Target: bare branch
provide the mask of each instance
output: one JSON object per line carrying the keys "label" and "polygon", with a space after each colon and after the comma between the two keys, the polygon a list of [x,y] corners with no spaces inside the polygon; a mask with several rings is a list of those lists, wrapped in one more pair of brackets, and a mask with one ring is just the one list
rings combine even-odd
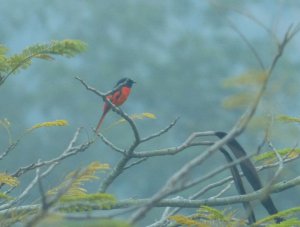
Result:
{"label": "bare branch", "polygon": [[17,177],[18,177],[29,171],[43,166],[47,166],[53,164],[53,163],[57,163],[67,158],[80,152],[84,152],[93,142],[94,141],[89,141],[85,143],[81,144],[77,146],[73,146],[73,145],[75,142],[73,141],[74,139],[77,140],[77,138],[81,129],[80,127],[76,132],[72,140],[68,146],[59,156],[50,160],[33,163],[27,166],[19,168],[12,176]]}
{"label": "bare branch", "polygon": [[78,177],[80,175],[80,171],[77,171],[72,177],[70,180],[69,178],[64,186],[65,187],[60,188],[56,194],[48,202],[45,194],[43,188],[42,190],[41,179],[37,180],[40,182],[39,185],[41,195],[42,199],[42,206],[40,212],[37,214],[29,221],[25,224],[25,227],[32,227],[39,223],[44,217],[46,217],[51,207],[55,205],[54,204],[58,202],[61,197],[68,191],[74,182]]}
{"label": "bare branch", "polygon": [[20,139],[10,144],[6,150],[0,155],[0,160],[1,160],[6,156],[7,156],[10,151],[14,150],[16,146],[17,146],[20,141]]}
{"label": "bare branch", "polygon": [[101,138],[103,142],[114,150],[122,154],[123,155],[125,155],[125,150],[120,148],[115,145],[104,136],[103,134],[99,133],[98,134],[100,138]]}
{"label": "bare branch", "polygon": [[142,158],[140,159],[136,160],[138,161],[133,162],[128,165],[124,167],[124,170],[128,169],[143,162],[147,160],[149,158]]}
{"label": "bare branch", "polygon": [[263,62],[261,58],[255,48],[239,29],[234,25],[234,23],[229,20],[228,19],[229,23],[229,24],[232,28],[241,38],[246,44],[249,48],[253,54],[255,58],[260,66],[262,70],[265,70],[265,67]]}
{"label": "bare branch", "polygon": [[172,147],[164,149],[157,150],[151,151],[135,152],[133,153],[133,157],[137,158],[148,157],[158,156],[169,155],[173,155],[178,153],[187,148],[192,146],[207,145],[212,145],[212,142],[206,142],[208,141],[202,142],[194,142],[194,139],[200,137],[205,136],[209,136],[214,135],[215,132],[213,131],[208,131],[204,132],[195,132],[190,135],[182,144],[176,147]]}
{"label": "bare branch", "polygon": [[142,138],[140,142],[145,142],[154,138],[158,137],[167,132],[176,124],[179,119],[179,117],[177,117],[170,125],[158,132],[153,134],[154,135],[147,136],[149,137]]}

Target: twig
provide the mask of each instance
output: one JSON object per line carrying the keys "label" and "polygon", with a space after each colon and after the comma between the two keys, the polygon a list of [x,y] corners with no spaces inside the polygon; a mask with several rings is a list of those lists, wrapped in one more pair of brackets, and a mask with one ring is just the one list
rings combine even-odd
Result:
{"label": "twig", "polygon": [[59,163],[51,163],[53,164],[49,166],[47,170],[43,172],[44,173],[40,175],[39,173],[39,169],[38,167],[36,171],[36,175],[35,177],[27,186],[17,198],[13,200],[8,203],[4,204],[1,207],[0,205],[0,210],[8,209],[9,208],[18,202],[22,199],[28,194],[38,181],[39,177],[44,177],[52,171],[52,169]]}
{"label": "twig", "polygon": [[50,160],[33,163],[27,166],[19,168],[12,176],[17,177],[18,177],[25,173],[29,171],[43,166],[47,166],[61,161],[67,158],[80,152],[84,152],[93,142],[94,141],[89,141],[80,145],[76,146],[74,146],[74,144],[78,137],[78,136],[81,129],[80,127],[76,132],[67,148],[57,157]]}
{"label": "twig", "polygon": [[233,183],[234,182],[229,182],[219,193],[213,196],[212,196],[208,198],[214,199],[212,198],[217,198],[224,194],[227,190],[228,191]]}
{"label": "twig", "polygon": [[128,169],[143,162],[147,160],[149,158],[140,158],[142,159],[138,159],[137,161],[131,163],[124,167],[124,170]]}
{"label": "twig", "polygon": [[20,139],[18,139],[18,140],[10,144],[6,150],[0,155],[0,160],[2,160],[5,156],[9,155],[7,154],[14,149],[15,149],[15,148],[18,144],[20,141]]}
{"label": "twig", "polygon": [[205,142],[207,141],[201,142],[196,142],[195,144],[194,139],[195,139],[199,137],[215,135],[213,134],[216,132],[212,131],[207,131],[205,132],[195,132],[190,135],[182,144],[176,147],[174,147],[163,149],[151,151],[147,151],[135,152],[133,153],[133,157],[137,158],[148,157],[160,156],[167,155],[173,155],[178,153],[187,148],[192,146],[205,145],[212,145],[212,142]]}
{"label": "twig", "polygon": [[[43,191],[41,183],[39,184],[40,186],[40,191],[42,198],[42,206],[40,212],[37,214],[29,221],[25,224],[25,227],[33,227],[45,217],[47,216],[48,212],[53,205],[58,202],[61,197],[68,191],[74,182],[76,179],[77,181],[79,174],[80,176],[80,171],[77,171],[72,177],[72,178],[67,181],[64,187],[59,190],[55,195],[55,196],[50,199],[52,200],[47,201],[46,195],[44,193],[44,189]],[[41,182],[41,179],[39,177],[38,181]]]}
{"label": "twig", "polygon": [[120,148],[115,145],[104,136],[103,134],[99,133],[98,134],[99,136],[103,142],[117,152],[122,153],[120,154],[125,155],[125,150]]}
{"label": "twig", "polygon": [[179,117],[177,117],[170,125],[156,133],[154,133],[154,134],[147,137],[141,139],[140,142],[145,142],[157,137],[158,137],[167,132],[176,124],[179,119]]}
{"label": "twig", "polygon": [[260,66],[262,70],[265,70],[265,67],[261,57],[259,55],[255,48],[245,36],[234,24],[231,20],[228,20],[229,24],[232,28],[241,38],[249,48],[253,54],[255,58]]}

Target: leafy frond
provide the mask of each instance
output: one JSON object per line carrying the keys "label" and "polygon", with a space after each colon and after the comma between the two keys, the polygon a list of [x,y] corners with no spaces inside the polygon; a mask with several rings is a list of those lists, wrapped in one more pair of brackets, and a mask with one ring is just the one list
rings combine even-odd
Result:
{"label": "leafy frond", "polygon": [[291,218],[293,219],[288,219],[281,222],[282,223],[269,224],[268,227],[293,227],[300,226],[300,220],[297,218]]}
{"label": "leafy frond", "polygon": [[240,94],[233,95],[225,99],[222,104],[224,108],[230,109],[237,108],[245,107],[246,106],[253,101],[255,97],[252,92],[244,92],[242,93],[238,93]]}
{"label": "leafy frond", "polygon": [[7,62],[7,59],[6,54],[8,49],[3,45],[0,44],[0,74],[1,76],[1,72],[6,72],[8,70],[9,66]]}
{"label": "leafy frond", "polygon": [[84,193],[79,195],[77,194],[74,196],[75,195],[65,196],[60,200],[63,202],[80,201],[85,201],[102,202],[109,202],[114,203],[116,202],[116,198],[113,195],[105,193],[89,193],[91,194]]}
{"label": "leafy frond", "polygon": [[182,215],[173,215],[175,216],[171,216],[170,215],[169,220],[174,221],[178,224],[179,224],[183,226],[204,227],[210,227],[211,225],[204,223],[202,223],[192,219],[192,218]]}
{"label": "leafy frond", "polygon": [[14,187],[18,186],[19,182],[19,180],[15,177],[13,177],[5,173],[0,173],[0,184],[6,184],[10,186]]}
{"label": "leafy frond", "polygon": [[113,195],[105,193],[95,193],[87,194],[86,192],[86,194],[78,196],[63,196],[60,200],[61,204],[59,210],[63,211],[64,212],[72,212],[70,213],[79,212],[85,212],[93,210],[96,204],[98,208],[101,209],[109,210],[110,209],[116,204],[117,200]]}
{"label": "leafy frond", "polygon": [[88,218],[81,220],[72,219],[61,216],[54,214],[50,214],[44,218],[39,224],[38,226],[53,226],[74,227],[123,227],[129,227],[133,226],[129,224],[125,221],[121,220],[110,219],[98,218]]}
{"label": "leafy frond", "polygon": [[190,216],[178,215],[170,216],[169,219],[176,222],[178,224],[185,226],[210,226],[228,226],[226,227],[235,226],[241,226],[245,225],[246,222],[243,220],[238,220],[233,218],[233,212],[221,211],[217,209],[211,207],[205,206],[201,206],[197,211],[197,213]]}
{"label": "leafy frond", "polygon": [[240,89],[240,92],[225,99],[222,103],[223,107],[230,109],[237,108],[242,108],[249,105],[253,100],[254,100],[256,92],[260,86],[261,85],[263,84],[267,77],[267,72],[263,71],[248,71],[237,76],[229,78],[223,82],[224,87],[234,87]]}
{"label": "leafy frond", "polygon": [[232,77],[224,81],[223,85],[225,86],[223,87],[232,87],[241,86],[258,85],[263,84],[267,77],[267,72],[265,71],[249,71],[247,72],[246,72],[234,77]]}
{"label": "leafy frond", "polygon": [[82,171],[81,171],[79,175],[77,175],[77,170],[76,172],[72,172],[66,176],[65,181],[60,185],[55,188],[48,191],[49,196],[50,195],[54,195],[59,191],[67,186],[67,182],[72,181],[71,185],[64,195],[61,198],[62,201],[77,199],[86,199],[88,198],[86,189],[82,187],[85,182],[93,181],[94,180],[99,178],[95,175],[97,171],[102,170],[106,170],[110,168],[108,164],[104,164],[97,162],[93,162]]}
{"label": "leafy frond", "polygon": [[[281,211],[273,215],[271,215],[258,221],[253,225],[255,226],[259,226],[262,224],[266,224],[274,220],[274,218],[287,218],[300,213],[300,207],[295,207],[282,211]],[[297,225],[290,225],[288,224],[295,223],[300,223],[300,220],[296,218],[292,218],[285,220],[279,224],[269,225],[267,226],[282,226],[280,227],[289,226],[299,226]]]}
{"label": "leafy frond", "polygon": [[200,217],[206,220],[208,220],[214,223],[217,222],[222,223],[223,226],[233,226],[238,225],[236,226],[241,226],[245,224],[245,221],[243,220],[236,220],[233,218],[234,214],[234,212],[229,212],[225,210],[219,210],[215,208],[207,206],[201,206],[199,210],[197,212],[198,217]]}
{"label": "leafy frond", "polygon": [[0,44],[0,57],[5,56],[8,50],[4,45]]}
{"label": "leafy frond", "polygon": [[[283,149],[277,150],[278,154],[279,154],[283,157],[288,158],[297,158],[300,154],[300,148],[285,148]],[[255,156],[255,160],[259,161],[263,161],[266,163],[272,163],[276,161],[277,161],[277,159],[276,155],[273,151],[270,151],[263,153],[257,156]]]}
{"label": "leafy frond", "polygon": [[288,116],[286,115],[281,115],[277,117],[277,120],[285,123],[300,123],[300,118]]}
{"label": "leafy frond", "polygon": [[224,211],[221,211],[216,209],[212,207],[206,206],[200,206],[202,207],[198,210],[198,214],[201,216],[206,218],[210,220],[217,220],[224,221],[228,221],[228,217],[225,215]]}
{"label": "leafy frond", "polygon": [[[6,49],[0,47],[0,54],[1,52],[1,48],[3,53],[2,58],[2,62],[0,56],[0,72],[4,72],[8,74],[8,75],[12,74],[17,73],[19,69],[24,69],[31,65],[33,58],[37,58],[47,60],[52,60],[54,55],[58,55],[68,57],[72,57],[86,50],[87,45],[83,42],[79,40],[66,39],[61,41],[53,41],[49,43],[45,44],[38,44],[30,46],[25,49],[19,54],[12,55],[11,57],[6,57],[4,54],[6,53]],[[3,65],[1,68],[1,64]]]}
{"label": "leafy frond", "polygon": [[[133,114],[129,116],[132,120],[142,120],[147,118],[148,119],[156,119],[156,115],[152,113],[146,112],[145,113]],[[122,124],[126,122],[127,121],[122,118],[117,121],[111,124],[108,128],[111,128],[117,125]]]}
{"label": "leafy frond", "polygon": [[12,198],[12,197],[2,192],[0,192],[0,201],[3,200],[11,200]]}
{"label": "leafy frond", "polygon": [[35,130],[35,129],[43,127],[47,127],[60,126],[64,126],[68,125],[68,121],[64,120],[54,120],[56,121],[46,122],[39,123],[33,126],[29,129],[27,130],[30,131]]}

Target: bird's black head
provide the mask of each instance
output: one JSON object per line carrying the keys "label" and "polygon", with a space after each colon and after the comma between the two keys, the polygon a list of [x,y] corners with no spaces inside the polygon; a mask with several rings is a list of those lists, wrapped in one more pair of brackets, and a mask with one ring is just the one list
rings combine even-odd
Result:
{"label": "bird's black head", "polygon": [[136,83],[136,82],[129,78],[123,78],[119,80],[115,86],[116,87],[120,85],[120,84],[124,84],[123,85],[131,88],[134,83]]}

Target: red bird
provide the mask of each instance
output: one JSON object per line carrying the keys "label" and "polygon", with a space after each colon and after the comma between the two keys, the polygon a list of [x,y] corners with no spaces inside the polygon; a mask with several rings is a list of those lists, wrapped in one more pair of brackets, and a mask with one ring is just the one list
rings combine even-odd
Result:
{"label": "red bird", "polygon": [[[132,85],[136,82],[128,78],[121,78],[114,87],[115,88],[121,85],[120,87],[111,94],[106,96],[106,99],[111,101],[115,106],[121,106],[127,99],[131,91]],[[110,103],[105,102],[103,108],[103,112],[98,124],[96,128],[96,133],[98,132],[106,115],[111,108],[112,107],[108,104]]]}

